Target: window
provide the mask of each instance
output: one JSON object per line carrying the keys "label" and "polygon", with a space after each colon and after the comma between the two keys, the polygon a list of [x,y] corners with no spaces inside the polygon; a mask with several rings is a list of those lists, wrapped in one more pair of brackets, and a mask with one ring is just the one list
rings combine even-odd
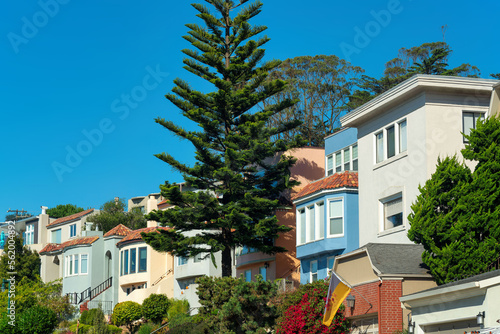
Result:
{"label": "window", "polygon": [[306,220],[305,209],[299,209],[298,212],[300,236],[299,241],[300,239],[300,244],[302,244],[306,243]]}
{"label": "window", "polygon": [[259,270],[259,274],[262,275],[263,280],[267,280],[267,269],[264,265],[264,267],[260,267]]}
{"label": "window", "polygon": [[328,257],[327,260],[327,269],[329,275],[333,269],[334,262],[335,258],[333,255],[332,257]]}
{"label": "window", "polygon": [[70,276],[73,275],[73,256],[69,256],[69,274]]}
{"label": "window", "polygon": [[245,273],[245,281],[247,282],[251,282],[252,278],[252,275],[251,270],[246,270]]}
{"label": "window", "polygon": [[297,210],[297,245],[308,243],[306,242],[312,242],[324,238],[325,232],[325,206],[324,201],[321,201]]}
{"label": "window", "polygon": [[188,258],[187,257],[179,256],[178,259],[178,264],[179,266],[187,264],[188,260]]}
{"label": "window", "polygon": [[125,252],[121,251],[120,256],[120,275],[123,275],[123,263],[124,255],[123,253]]}
{"label": "window", "polygon": [[329,236],[342,236],[344,232],[343,231],[343,199],[337,199],[335,200],[329,200]]}
{"label": "window", "polygon": [[392,197],[382,202],[383,208],[383,229],[386,230],[399,226],[403,225],[403,210],[402,193]]}
{"label": "window", "polygon": [[131,274],[136,272],[136,259],[137,261],[136,252],[136,248],[132,248],[134,249],[130,249],[130,272]]}
{"label": "window", "polygon": [[326,175],[328,176],[338,172],[346,171],[350,170],[357,171],[358,167],[358,151],[357,144],[354,144],[327,156],[326,160],[327,167],[327,171]]}
{"label": "window", "polygon": [[125,250],[124,253],[124,273],[126,276],[129,272],[129,250]]}
{"label": "window", "polygon": [[[476,129],[477,121],[481,119],[482,120],[484,120],[484,115],[483,113],[475,112],[463,112],[463,131],[464,135],[470,135],[470,130],[472,129]],[[468,142],[466,138],[464,136],[463,139],[464,143]]]}
{"label": "window", "polygon": [[76,235],[76,224],[73,224],[69,226],[70,228],[70,236],[68,237],[72,238],[70,237],[75,237]]}
{"label": "window", "polygon": [[52,231],[51,236],[51,241],[52,243],[56,243],[60,244],[61,242],[61,229],[56,230]]}
{"label": "window", "polygon": [[195,255],[194,258],[194,262],[196,263],[201,262],[202,258],[201,252],[200,254]]}
{"label": "window", "polygon": [[142,247],[140,248],[139,249],[139,272],[146,272],[147,270],[147,249],[146,247]]}
{"label": "window", "polygon": [[79,272],[79,255],[75,255],[74,260],[74,273],[76,276]]}
{"label": "window", "polygon": [[239,256],[251,253],[257,252],[257,249],[250,247],[246,246],[242,246],[239,250],[239,253],[237,254],[241,255]]}
{"label": "window", "polygon": [[25,240],[25,244],[28,245],[34,244],[34,224],[28,224],[30,225],[26,225]]}
{"label": "window", "polygon": [[81,274],[87,274],[88,272],[88,255],[86,254],[81,254]]}
{"label": "window", "polygon": [[383,160],[391,158],[403,152],[407,151],[407,123],[406,119],[398,122],[390,125],[381,131],[377,132],[375,135],[375,162],[378,163],[383,161]]}
{"label": "window", "polygon": [[315,260],[310,262],[310,283],[317,281],[318,277],[318,261]]}

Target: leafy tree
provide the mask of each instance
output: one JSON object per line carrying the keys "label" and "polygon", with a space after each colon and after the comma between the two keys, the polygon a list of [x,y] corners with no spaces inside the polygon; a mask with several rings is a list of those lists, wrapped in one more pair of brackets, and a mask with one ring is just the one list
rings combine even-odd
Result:
{"label": "leafy tree", "polygon": [[150,320],[155,323],[158,323],[162,321],[165,316],[166,318],[171,303],[167,296],[162,294],[152,294],[144,300],[142,304],[142,310],[144,319]]}
{"label": "leafy tree", "polygon": [[16,326],[18,327],[18,331],[23,334],[43,334],[52,333],[57,326],[57,317],[55,312],[48,308],[40,305],[34,305],[20,314],[18,319],[16,319]]}
{"label": "leafy tree", "polygon": [[[200,4],[193,4],[207,28],[192,24],[186,26],[191,29],[185,39],[200,51],[182,50],[189,58],[184,60],[185,68],[213,85],[216,91],[208,93],[193,90],[186,82],[176,78],[172,94],[166,95],[168,99],[180,109],[185,117],[198,125],[201,131],[188,131],[170,121],[158,118],[157,122],[181,138],[189,140],[196,149],[196,164],[192,167],[183,164],[167,153],[155,155],[183,174],[185,181],[199,191],[180,191],[176,185],[167,184],[160,186],[162,195],[176,207],[163,211],[155,211],[148,215],[148,219],[157,221],[172,228],[158,233],[143,234],[143,239],[157,251],[170,252],[179,256],[193,256],[203,253],[209,255],[215,261],[214,253],[221,252],[222,276],[231,276],[232,266],[231,249],[237,246],[247,246],[268,254],[283,252],[285,248],[273,246],[273,240],[282,232],[289,231],[288,227],[280,226],[274,213],[279,206],[278,199],[281,193],[299,183],[290,179],[290,167],[296,162],[294,158],[282,154],[277,162],[268,160],[291,148],[302,146],[303,142],[299,137],[286,143],[282,140],[272,141],[268,139],[299,126],[298,121],[284,122],[275,127],[266,127],[266,123],[271,116],[293,105],[294,101],[287,99],[258,111],[256,105],[287,88],[283,80],[266,81],[269,72],[281,63],[276,60],[262,63],[265,51],[260,47],[270,40],[265,36],[255,40],[250,39],[266,30],[265,26],[251,26],[249,20],[261,11],[262,3],[257,1],[245,6],[234,17],[230,15],[249,0],[232,1],[228,0],[208,0],[217,14],[212,14],[207,7]],[[193,231],[192,236],[187,236],[187,231]]]}
{"label": "leafy tree", "polygon": [[199,309],[199,316],[208,326],[215,333],[267,333],[274,325],[277,314],[277,308],[269,302],[277,295],[277,284],[270,281],[264,281],[259,274],[256,281],[250,282],[245,282],[243,278],[223,277],[224,278],[208,277],[204,277],[198,278],[197,283],[199,284],[197,292],[201,306]]}
{"label": "leafy tree", "polygon": [[7,214],[5,217],[5,221],[18,221],[18,220],[27,218],[32,217],[32,214],[26,213],[25,213],[21,216],[16,215],[18,214]]}
{"label": "leafy tree", "polygon": [[117,200],[110,200],[102,205],[99,212],[88,217],[86,221],[94,223],[92,227],[93,229],[97,228],[105,233],[120,224],[122,224],[134,230],[147,227],[147,222],[143,214],[139,208],[134,208],[129,212],[125,211],[126,206],[124,198]]}
{"label": "leafy tree", "polygon": [[423,261],[429,268],[437,283],[442,284],[484,272],[493,261],[497,259],[500,252],[500,190],[500,119],[491,118],[483,122],[479,121],[476,129],[472,129],[470,135],[466,136],[469,142],[462,151],[464,158],[478,163],[473,172],[454,158],[439,159],[436,171],[420,190],[420,194],[412,207],[412,213],[408,216],[411,226],[408,235],[411,240],[424,246]]}
{"label": "leafy tree", "polygon": [[[31,281],[38,281],[40,273],[41,261],[37,252],[28,248],[27,246],[23,246],[23,240],[21,236],[15,236],[12,238],[8,238],[5,244],[3,253],[0,257],[0,279],[8,279],[12,276],[16,276],[16,282],[21,281],[21,278],[25,278]],[[15,272],[16,274],[12,275],[8,274],[8,272]],[[12,243],[9,241],[11,240],[15,241]]]}
{"label": "leafy tree", "polygon": [[301,126],[290,131],[277,135],[275,139],[280,138],[286,141],[291,140],[298,134],[307,140],[307,145],[320,147],[324,145],[324,138],[340,127],[340,118],[345,111],[345,105],[348,101],[349,96],[358,76],[363,70],[359,67],[354,67],[348,62],[333,55],[319,55],[315,56],[303,56],[287,59],[270,73],[268,80],[280,79],[287,81],[288,85],[285,90],[269,98],[262,103],[263,108],[272,103],[278,103],[288,98],[295,99],[300,102],[271,117],[267,123],[271,126],[276,126],[285,121],[304,121]]}
{"label": "leafy tree", "polygon": [[141,318],[142,314],[141,305],[135,302],[131,301],[125,301],[127,302],[122,302],[115,305],[112,316],[112,321],[115,325],[120,326],[126,326],[130,333],[134,333],[136,328],[133,323]]}
{"label": "leafy tree", "polygon": [[500,80],[500,73],[495,73],[497,74],[490,74],[491,77],[496,79],[499,80]]}
{"label": "leafy tree", "polygon": [[359,89],[355,90],[350,97],[347,107],[350,111],[369,101],[377,96],[416,74],[429,74],[453,76],[479,77],[480,73],[478,68],[467,63],[462,64],[454,68],[449,68],[448,59],[452,52],[448,44],[441,42],[434,42],[432,43],[427,43],[407,49],[401,48],[397,57],[387,62],[385,66],[384,76],[379,79],[374,78],[364,75],[359,79],[357,85]]}
{"label": "leafy tree", "polygon": [[64,205],[60,204],[55,207],[47,209],[46,213],[50,216],[48,217],[56,218],[60,218],[75,214],[84,211],[84,209],[75,205],[71,204],[66,204]]}
{"label": "leafy tree", "polygon": [[328,292],[328,282],[321,280],[316,282],[300,286],[300,288],[284,296],[281,304],[279,304],[280,315],[277,321],[276,328],[276,333],[281,334],[304,333],[309,333],[313,334],[318,333],[345,333],[349,332],[350,324],[343,314],[343,306],[339,309],[332,322],[331,326],[326,326],[322,324],[325,305],[325,297]]}

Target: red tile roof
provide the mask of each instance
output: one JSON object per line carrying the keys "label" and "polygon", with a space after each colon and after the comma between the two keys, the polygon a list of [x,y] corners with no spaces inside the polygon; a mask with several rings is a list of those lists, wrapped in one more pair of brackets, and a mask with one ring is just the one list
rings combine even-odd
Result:
{"label": "red tile roof", "polygon": [[122,224],[120,224],[118,225],[104,234],[104,237],[113,236],[115,235],[120,236],[127,236],[130,232],[131,234],[132,230]]}
{"label": "red tile roof", "polygon": [[60,224],[74,220],[75,220],[84,216],[94,211],[94,209],[88,209],[81,212],[68,216],[57,219],[54,221],[46,225],[48,227]]}
{"label": "red tile roof", "polygon": [[38,253],[41,253],[39,254],[52,252],[62,250],[68,247],[80,245],[89,245],[93,243],[99,239],[99,236],[92,236],[90,237],[85,237],[77,238],[70,240],[67,241],[61,244],[48,244]]}
{"label": "red tile roof", "polygon": [[346,171],[344,172],[335,174],[313,182],[307,185],[303,188],[296,194],[293,196],[292,200],[296,200],[298,199],[326,189],[347,188],[358,188],[358,172],[352,172]]}
{"label": "red tile roof", "polygon": [[143,239],[142,238],[141,234],[142,232],[147,233],[153,232],[159,229],[166,230],[170,228],[168,227],[148,227],[140,229],[134,230],[130,233],[124,238],[117,243],[117,245],[128,241],[139,240]]}

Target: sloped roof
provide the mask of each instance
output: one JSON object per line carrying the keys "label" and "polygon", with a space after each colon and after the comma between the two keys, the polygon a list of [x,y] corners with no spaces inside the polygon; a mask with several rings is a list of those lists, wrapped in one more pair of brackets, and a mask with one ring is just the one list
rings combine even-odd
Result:
{"label": "sloped roof", "polygon": [[115,236],[126,236],[133,231],[133,230],[127,227],[122,224],[120,224],[118,225],[104,234],[104,237]]}
{"label": "sloped roof", "polygon": [[147,233],[153,232],[159,229],[166,230],[170,228],[166,227],[147,227],[141,229],[133,230],[124,238],[117,243],[117,245],[130,241],[139,240],[143,239],[142,238],[141,234],[142,232]]}
{"label": "sloped roof", "polygon": [[57,219],[47,225],[47,227],[55,226],[56,225],[71,221],[78,219],[94,211],[94,209],[88,209],[81,212],[71,215]]}
{"label": "sloped roof", "polygon": [[82,245],[89,245],[93,243],[99,239],[99,236],[93,236],[89,237],[82,237],[69,240],[61,244],[48,244],[43,248],[40,250],[39,254],[46,253],[48,253],[63,250],[66,248],[73,246]]}
{"label": "sloped roof", "polygon": [[365,247],[372,264],[382,275],[403,275],[407,274],[414,275],[429,275],[429,269],[422,262],[422,254],[424,250],[423,245],[409,244],[401,244],[369,243]]}
{"label": "sloped roof", "polygon": [[345,188],[358,188],[358,174],[359,173],[355,172],[346,171],[341,173],[336,173],[332,175],[315,181],[307,185],[303,188],[296,194],[293,196],[292,200],[296,200],[303,197],[328,189]]}

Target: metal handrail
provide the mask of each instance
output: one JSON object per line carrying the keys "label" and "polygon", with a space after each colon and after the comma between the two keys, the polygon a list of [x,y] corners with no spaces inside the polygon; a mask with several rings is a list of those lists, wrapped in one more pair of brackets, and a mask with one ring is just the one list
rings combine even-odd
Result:
{"label": "metal handrail", "polygon": [[174,269],[169,269],[168,271],[161,276],[153,283],[152,282],[152,286],[155,286],[157,284],[169,274],[174,271],[172,270]]}

